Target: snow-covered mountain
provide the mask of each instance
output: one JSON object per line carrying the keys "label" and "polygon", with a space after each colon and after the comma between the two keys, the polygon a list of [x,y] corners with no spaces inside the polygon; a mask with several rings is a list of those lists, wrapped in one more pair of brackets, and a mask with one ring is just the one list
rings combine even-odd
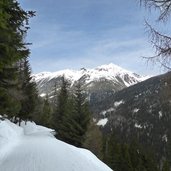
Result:
{"label": "snow-covered mountain", "polygon": [[0,121],[0,170],[3,171],[72,171],[70,170],[77,171],[113,171],[109,167],[102,162],[94,155],[89,151],[85,149],[77,148],[71,145],[65,143],[56,139],[50,132],[54,131],[45,127],[39,126],[32,122],[22,123],[21,126],[12,123],[8,120],[3,120],[5,121]]}
{"label": "snow-covered mountain", "polygon": [[58,89],[60,86],[62,76],[66,76],[65,77],[70,83],[72,88],[78,81],[81,81],[86,91],[91,94],[92,93],[102,91],[108,92],[110,91],[115,92],[124,88],[125,88],[142,81],[146,79],[146,77],[143,77],[130,71],[124,69],[118,66],[111,63],[111,64],[99,66],[94,69],[87,69],[83,68],[79,70],[70,70],[68,69],[60,71],[54,72],[44,72],[33,75],[33,78],[37,84],[39,92],[41,96],[45,96],[45,94],[48,94],[53,97],[53,92],[55,83]]}
{"label": "snow-covered mountain", "polygon": [[[97,81],[101,79],[101,78],[105,78],[109,80],[118,81],[117,78],[117,77],[121,77],[124,83],[128,86],[136,83],[144,79],[138,75],[122,68],[118,66],[111,63],[112,64],[107,65],[103,65],[98,67],[94,69],[88,69],[82,68],[79,70],[70,70],[68,69],[55,72],[43,72],[34,75],[36,83],[37,82],[47,79],[45,80],[50,80],[55,78],[63,76],[70,81],[72,85],[84,76],[86,76],[85,80],[86,84],[87,84],[93,81]],[[127,79],[126,76],[129,76],[130,78],[131,79]]]}

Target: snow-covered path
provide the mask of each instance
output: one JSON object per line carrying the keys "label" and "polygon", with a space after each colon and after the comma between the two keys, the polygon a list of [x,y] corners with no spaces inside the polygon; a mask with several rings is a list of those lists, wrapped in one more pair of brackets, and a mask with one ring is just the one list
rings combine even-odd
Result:
{"label": "snow-covered path", "polygon": [[9,149],[5,150],[0,149],[0,170],[3,171],[113,171],[99,160],[93,154],[87,150],[74,147],[61,141],[57,140],[52,136],[46,134],[34,133],[32,134],[19,136],[16,142],[14,139],[14,143],[9,142],[9,144],[3,145],[3,149]]}

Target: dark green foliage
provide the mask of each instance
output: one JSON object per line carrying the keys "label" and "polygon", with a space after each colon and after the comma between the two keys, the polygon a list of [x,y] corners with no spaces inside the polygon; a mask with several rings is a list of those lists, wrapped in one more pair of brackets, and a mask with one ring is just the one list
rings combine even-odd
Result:
{"label": "dark green foliage", "polygon": [[56,131],[56,135],[59,139],[63,140],[65,136],[63,132],[66,132],[62,129],[64,129],[64,120],[67,115],[68,95],[69,97],[68,92],[68,82],[64,79],[66,78],[62,77],[62,82],[61,89],[58,96],[56,94],[54,95],[58,97],[57,102],[57,104],[55,104],[56,108],[55,106],[53,117],[54,124],[53,124]]}
{"label": "dark green foliage", "polygon": [[54,127],[57,133],[56,137],[68,143],[72,144],[76,146],[81,147],[83,143],[85,140],[85,134],[87,130],[90,117],[90,115],[89,108],[80,85],[77,86],[74,95],[69,94],[68,87],[68,83],[65,79],[63,76],[62,80],[62,84],[61,89],[58,96],[57,102],[56,109],[54,113]]}
{"label": "dark green foliage", "polygon": [[132,171],[133,170],[131,160],[130,158],[129,147],[127,144],[125,144],[121,146],[121,150],[120,163],[120,167],[121,169],[119,170],[123,170]]}
{"label": "dark green foliage", "polygon": [[85,134],[88,128],[88,127],[90,120],[90,113],[88,103],[87,103],[85,95],[83,91],[82,86],[80,82],[79,81],[75,88],[74,98],[74,102],[73,107],[74,105],[73,118],[75,123],[74,125],[75,129],[74,127],[77,137],[78,137],[76,143],[75,141],[76,146],[81,147],[83,143],[85,140]]}
{"label": "dark green foliage", "polygon": [[162,171],[170,171],[170,166],[168,161],[164,161]]}
{"label": "dark green foliage", "polygon": [[132,168],[137,169],[138,170],[141,166],[142,163],[140,162],[142,162],[140,156],[140,148],[137,142],[134,140],[130,145],[129,151],[131,163],[132,163]]}
{"label": "dark green foliage", "polygon": [[[120,105],[113,111],[109,113],[106,113],[110,122],[108,122],[104,130],[108,129],[116,131],[117,138],[117,142],[120,144],[124,142],[131,145],[130,156],[133,170],[158,170],[163,167],[163,159],[168,161],[170,165],[171,157],[170,132],[171,128],[170,101],[171,93],[170,89],[171,81],[171,72],[163,75],[155,77],[123,90],[115,94],[111,99],[111,106],[108,106],[108,108],[113,107],[113,103],[117,101],[124,101],[124,103]],[[137,139],[137,143],[132,144],[131,139]],[[112,162],[113,160],[108,164],[114,169]],[[134,109],[139,109],[135,113]],[[137,127],[136,125],[139,125],[143,127]],[[137,153],[136,148],[137,148],[139,153]],[[109,154],[110,157],[110,151]]]}
{"label": "dark green foliage", "polygon": [[103,146],[103,138],[102,133],[99,128],[94,121],[91,121],[88,128],[87,133],[86,131],[85,142],[83,143],[83,147],[88,149],[95,154],[98,158],[102,159],[103,157],[103,150],[102,152]]}
{"label": "dark green foliage", "polygon": [[[151,78],[145,81],[129,87],[119,92],[116,92],[113,96],[108,99],[108,103],[102,102],[107,106],[100,111],[106,110],[106,117],[108,117],[109,122],[105,126],[103,130],[106,132],[111,132],[111,130],[116,130],[116,134],[118,135],[118,140],[128,143],[135,138],[143,146],[148,150],[152,151],[158,163],[158,164],[162,164],[163,157],[169,161],[168,156],[169,148],[168,150],[169,139],[169,135],[171,131],[171,105],[170,101],[171,97],[171,72],[165,74]],[[116,107],[112,104],[119,101],[123,101],[123,103]],[[108,112],[107,109],[114,108],[115,110]]]}
{"label": "dark green foliage", "polygon": [[43,105],[42,113],[40,117],[40,120],[39,121],[41,125],[48,127],[52,127],[52,108],[49,102],[48,95],[46,95],[46,99],[45,97]]}
{"label": "dark green foliage", "polygon": [[34,15],[34,13],[32,12],[27,12],[22,9],[19,5],[19,3],[13,0],[1,0],[0,3],[0,102],[1,100],[0,107],[0,112],[6,114],[10,117],[13,116],[10,114],[16,115],[19,111],[21,107],[20,98],[19,96],[18,98],[19,90],[19,85],[18,70],[16,64],[18,61],[28,56],[29,55],[29,51],[27,47],[26,48],[27,43],[24,42],[24,37],[27,31],[28,27],[28,19]]}
{"label": "dark green foliage", "polygon": [[82,140],[80,136],[80,130],[82,130],[82,129],[78,122],[77,124],[75,113],[73,112],[74,110],[73,102],[74,104],[73,98],[69,98],[67,104],[67,109],[63,118],[63,123],[62,121],[61,127],[62,133],[61,131],[62,139],[62,140],[70,144],[77,146],[79,146],[80,143],[81,145]]}
{"label": "dark green foliage", "polygon": [[115,169],[119,169],[121,164],[120,160],[122,156],[121,155],[121,146],[117,141],[115,136],[113,135],[108,135],[110,136],[105,136],[103,142],[103,158],[104,162],[108,164],[111,168],[115,170]]}
{"label": "dark green foliage", "polygon": [[104,162],[106,162],[113,170],[120,171],[126,170],[127,171],[159,171],[158,166],[154,157],[154,155],[152,155],[152,152],[143,148],[138,142],[134,141],[131,142],[133,143],[127,144],[128,143],[119,142],[117,138],[114,133],[109,136],[106,137],[104,143]]}
{"label": "dark green foliage", "polygon": [[31,72],[31,71],[27,57],[19,62],[19,78],[21,89],[21,101],[20,99],[21,105],[21,109],[18,114],[18,117],[21,119],[25,120],[29,119],[30,120],[32,119],[32,115],[34,112],[36,105],[36,103],[38,99],[38,95],[36,87],[36,84],[32,81]]}
{"label": "dark green foliage", "polygon": [[42,119],[43,115],[42,117],[43,113],[44,103],[44,99],[42,97],[38,97],[36,102],[34,111],[31,115],[31,120],[35,122],[36,124],[43,125],[42,123]]}

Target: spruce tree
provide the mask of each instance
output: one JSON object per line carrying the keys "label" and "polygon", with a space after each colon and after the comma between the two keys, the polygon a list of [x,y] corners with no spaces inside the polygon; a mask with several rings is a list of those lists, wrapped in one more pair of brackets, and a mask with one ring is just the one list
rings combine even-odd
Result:
{"label": "spruce tree", "polygon": [[36,105],[38,98],[38,94],[37,90],[36,85],[33,81],[31,75],[31,70],[29,64],[28,58],[25,58],[19,62],[19,78],[21,89],[21,108],[18,114],[18,116],[20,119],[27,120],[32,120],[32,118]]}
{"label": "spruce tree", "polygon": [[90,115],[89,108],[82,90],[80,85],[77,85],[74,94],[69,93],[69,84],[63,76],[62,80],[62,84],[61,89],[58,96],[57,102],[56,109],[54,113],[54,126],[57,133],[56,137],[66,142],[76,146],[81,148],[85,140],[85,136],[88,126],[90,118]]}
{"label": "spruce tree", "polygon": [[91,114],[89,109],[89,105],[86,99],[86,96],[84,92],[83,88],[80,81],[79,81],[75,87],[74,100],[74,105],[73,118],[75,122],[74,127],[75,125],[75,132],[76,130],[75,136],[79,137],[75,145],[79,147],[83,147],[82,146],[85,140],[85,136],[88,128],[88,126],[90,122],[90,118]]}
{"label": "spruce tree", "polygon": [[103,161],[109,165],[113,170],[121,171],[125,170],[130,171],[157,171],[159,170],[157,166],[157,164],[154,157],[150,151],[145,149],[136,141],[135,140],[131,142],[131,144],[120,142],[119,138],[118,140],[113,130],[113,132],[111,135],[107,135],[104,141],[103,157],[104,155]]}
{"label": "spruce tree", "polygon": [[61,87],[57,100],[57,104],[55,106],[54,112],[53,116],[54,124],[53,123],[56,132],[56,136],[58,139],[65,140],[65,136],[64,133],[65,135],[64,124],[64,118],[66,118],[66,114],[68,101],[69,92],[68,94],[68,85],[69,85],[67,81],[63,75],[62,80]]}
{"label": "spruce tree", "polygon": [[129,148],[128,144],[124,144],[119,142],[117,138],[116,133],[114,131],[109,135],[107,136],[105,141],[104,142],[104,153],[105,153],[104,157],[104,161],[114,170],[120,171],[125,170],[125,169],[129,171],[133,169],[132,168],[131,160],[129,152]]}
{"label": "spruce tree", "polygon": [[52,127],[52,109],[50,104],[49,101],[48,95],[46,95],[46,99],[45,97],[43,107],[42,113],[40,117],[40,124],[47,127]]}
{"label": "spruce tree", "polygon": [[148,149],[148,152],[145,148],[141,151],[141,155],[142,165],[145,169],[147,171],[158,171],[159,170],[157,166],[157,163],[155,159],[154,154],[150,151]]}
{"label": "spruce tree", "polygon": [[22,59],[29,55],[29,49],[25,46],[28,44],[24,42],[24,37],[27,32],[28,26],[28,19],[34,15],[34,13],[30,11],[28,12],[24,11],[20,6],[18,2],[13,0],[2,0],[0,3],[0,57],[0,102],[1,100],[0,107],[0,112],[6,114],[10,117],[11,117],[12,112],[15,116],[16,115],[20,109],[21,106],[19,97],[18,96],[18,70],[16,65],[16,61],[17,62]]}
{"label": "spruce tree", "polygon": [[87,132],[86,133],[85,140],[83,144],[83,147],[88,149],[95,154],[98,158],[103,159],[103,136],[101,131],[94,121],[92,120],[89,125],[88,128]]}
{"label": "spruce tree", "polygon": [[120,161],[121,165],[120,166],[121,170],[133,171],[131,160],[131,159],[129,151],[129,145],[125,144],[123,144],[121,150],[121,156]]}

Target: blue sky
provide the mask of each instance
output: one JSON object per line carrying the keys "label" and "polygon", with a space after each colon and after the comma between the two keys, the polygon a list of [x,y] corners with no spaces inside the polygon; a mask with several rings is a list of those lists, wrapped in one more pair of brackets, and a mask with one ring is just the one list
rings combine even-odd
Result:
{"label": "blue sky", "polygon": [[150,17],[149,12],[140,7],[137,0],[19,0],[23,8],[27,10],[36,10],[36,16],[30,22],[31,29],[28,31],[27,41],[33,43],[30,47],[31,51],[30,60],[31,66],[34,73],[45,71],[55,71],[68,68],[71,69],[79,69],[83,67],[92,68],[104,64],[113,63],[122,67],[140,74],[155,74],[163,72],[159,67],[151,64],[147,65],[146,61],[142,59],[142,56],[149,56],[154,53],[148,40],[148,36],[145,30],[144,23],[144,19]]}

